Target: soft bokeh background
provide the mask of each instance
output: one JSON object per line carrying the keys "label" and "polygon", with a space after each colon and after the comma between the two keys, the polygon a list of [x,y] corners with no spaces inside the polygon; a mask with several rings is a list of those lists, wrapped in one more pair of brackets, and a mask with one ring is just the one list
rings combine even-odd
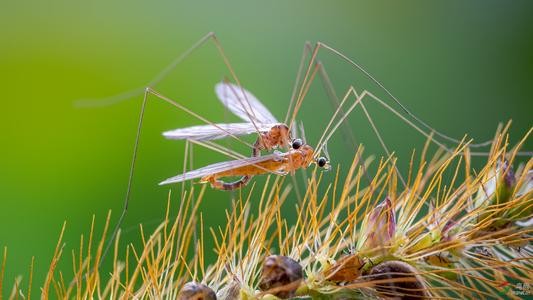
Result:
{"label": "soft bokeh background", "polygon": [[[216,32],[244,86],[255,93],[280,119],[284,118],[304,41],[324,41],[363,65],[417,115],[439,130],[460,138],[466,133],[480,142],[491,138],[498,123],[513,119],[511,141],[517,141],[532,126],[533,62],[533,1],[448,1],[440,3],[421,1],[388,2],[324,1],[191,1],[183,4],[172,1],[93,1],[76,3],[72,1],[3,1],[0,5],[0,226],[0,247],[9,247],[5,285],[11,288],[15,275],[27,275],[32,256],[36,257],[34,287],[42,284],[63,220],[67,221],[64,270],[69,270],[71,250],[77,248],[80,234],[88,232],[92,215],[96,214],[99,232],[108,209],[112,209],[115,223],[124,196],[141,97],[103,108],[81,109],[72,105],[76,99],[104,97],[144,85],[177,56],[210,31]],[[177,174],[182,167],[184,143],[163,140],[160,131],[194,124],[198,121],[160,101],[150,101],[146,117],[130,211],[125,223],[125,241],[139,243],[137,224],[142,223],[151,228],[162,219],[169,187],[157,187],[159,180]],[[212,120],[237,121],[225,112],[214,96],[213,85],[229,74],[211,43],[194,54],[158,86],[158,90]],[[405,166],[411,150],[425,142],[422,137],[377,105],[367,103],[389,147],[397,151]],[[309,143],[316,142],[332,109],[318,80],[301,110]],[[352,83],[380,93],[348,65],[325,52],[321,54],[339,95]],[[208,225],[223,224],[222,210],[230,206],[231,193],[210,191],[202,209]],[[384,155],[363,116],[359,111],[349,119],[357,141],[366,144],[366,154]],[[353,150],[345,145],[340,134],[331,141],[330,152],[334,164],[351,162]],[[196,147],[194,164],[198,166],[225,158]]]}

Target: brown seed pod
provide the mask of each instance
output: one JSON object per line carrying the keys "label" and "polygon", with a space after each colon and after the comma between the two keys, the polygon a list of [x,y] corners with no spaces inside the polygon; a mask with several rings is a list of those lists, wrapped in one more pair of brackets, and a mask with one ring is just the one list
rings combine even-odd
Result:
{"label": "brown seed pod", "polygon": [[217,298],[216,293],[210,288],[206,285],[201,283],[195,282],[187,282],[181,289],[178,295],[178,300],[216,300]]}
{"label": "brown seed pod", "polygon": [[364,267],[365,263],[358,255],[354,254],[349,254],[351,255],[346,255],[338,259],[336,263],[331,266],[324,271],[324,275],[325,279],[330,281],[337,282],[348,282],[356,280],[360,277],[362,268]]}
{"label": "brown seed pod", "polygon": [[227,283],[217,291],[218,293],[219,298],[225,300],[236,300],[240,299],[241,285],[239,281],[234,278],[231,281]]}
{"label": "brown seed pod", "polygon": [[299,263],[289,257],[277,255],[271,255],[266,258],[263,267],[259,287],[261,291],[271,294],[284,299],[293,297],[303,278],[303,271]]}
{"label": "brown seed pod", "polygon": [[373,267],[370,272],[369,279],[371,282],[375,282],[374,287],[384,298],[404,299],[428,299],[429,296],[421,278],[417,275],[418,271],[413,267],[405,262],[397,261],[385,261]]}

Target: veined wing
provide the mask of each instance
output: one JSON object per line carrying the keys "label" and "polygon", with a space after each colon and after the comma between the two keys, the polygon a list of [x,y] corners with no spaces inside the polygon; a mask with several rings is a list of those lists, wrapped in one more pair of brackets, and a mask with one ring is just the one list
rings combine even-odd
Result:
{"label": "veined wing", "polygon": [[220,101],[233,113],[245,121],[250,122],[267,124],[265,123],[279,123],[269,110],[252,94],[248,91],[234,84],[222,82],[215,85],[215,92]]}
{"label": "veined wing", "polygon": [[182,182],[188,180],[199,178],[212,174],[218,173],[245,166],[252,165],[266,161],[271,160],[280,160],[284,157],[290,154],[290,152],[275,152],[275,153],[263,156],[257,157],[253,157],[241,159],[222,162],[216,163],[169,178],[159,183],[159,185],[163,185]]}
{"label": "veined wing", "polygon": [[169,139],[187,139],[199,141],[215,140],[225,138],[232,135],[239,136],[250,134],[257,132],[257,130],[262,131],[268,131],[278,123],[263,124],[259,123],[254,124],[250,123],[226,123],[224,124],[214,124],[194,126],[167,131],[163,132],[163,136]]}

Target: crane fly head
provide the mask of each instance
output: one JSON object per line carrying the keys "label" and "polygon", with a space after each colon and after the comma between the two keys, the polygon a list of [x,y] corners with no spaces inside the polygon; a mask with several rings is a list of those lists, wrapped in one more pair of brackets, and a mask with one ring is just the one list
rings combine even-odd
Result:
{"label": "crane fly head", "polygon": [[302,139],[296,138],[297,139],[293,139],[291,143],[291,147],[293,150],[297,150],[303,153],[305,153],[305,157],[306,165],[308,165],[314,162],[315,163],[321,168],[325,170],[330,170],[329,157],[326,152],[326,157],[321,157],[315,158],[315,152],[313,148],[309,145],[305,144],[305,143]]}
{"label": "crane fly head", "polygon": [[329,154],[327,150],[327,144],[324,144],[322,148],[322,150],[324,154],[324,156],[320,156],[315,159],[315,163],[321,168],[322,168],[326,171],[329,171],[331,168],[330,162],[330,158]]}
{"label": "crane fly head", "polygon": [[325,157],[321,157],[323,156],[319,157],[318,157],[315,161],[317,165],[321,168],[322,168],[326,171],[329,171],[331,168],[331,166],[328,159]]}
{"label": "crane fly head", "polygon": [[297,150],[303,146],[303,141],[301,139],[297,138],[293,140],[291,145],[292,149],[293,149]]}
{"label": "crane fly head", "polygon": [[292,148],[305,155],[304,161],[304,165],[308,166],[308,165],[312,163],[314,159],[314,150],[311,146],[306,144],[299,139],[296,139],[292,144],[293,148],[295,145],[298,149]]}

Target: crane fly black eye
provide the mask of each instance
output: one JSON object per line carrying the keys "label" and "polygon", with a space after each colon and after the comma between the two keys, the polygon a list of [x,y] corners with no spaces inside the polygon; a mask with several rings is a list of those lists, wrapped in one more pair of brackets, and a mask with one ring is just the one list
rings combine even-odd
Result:
{"label": "crane fly black eye", "polygon": [[327,159],[323,157],[321,157],[317,159],[317,163],[319,167],[324,167],[327,163]]}
{"label": "crane fly black eye", "polygon": [[300,139],[294,139],[292,142],[292,148],[296,150],[300,148],[303,144],[303,141]]}

